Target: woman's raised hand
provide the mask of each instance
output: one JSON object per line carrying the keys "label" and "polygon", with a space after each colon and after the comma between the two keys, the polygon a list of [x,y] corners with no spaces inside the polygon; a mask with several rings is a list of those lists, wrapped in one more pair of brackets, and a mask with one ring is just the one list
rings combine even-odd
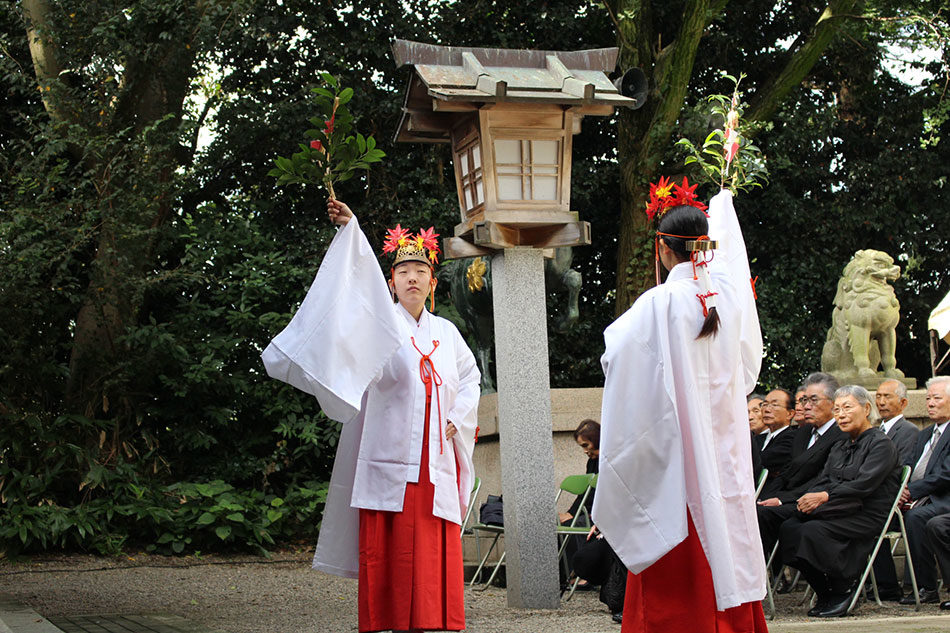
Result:
{"label": "woman's raised hand", "polygon": [[342,226],[345,226],[348,222],[350,218],[354,217],[354,214],[346,204],[336,199],[330,198],[327,202],[327,209],[330,220],[335,224]]}

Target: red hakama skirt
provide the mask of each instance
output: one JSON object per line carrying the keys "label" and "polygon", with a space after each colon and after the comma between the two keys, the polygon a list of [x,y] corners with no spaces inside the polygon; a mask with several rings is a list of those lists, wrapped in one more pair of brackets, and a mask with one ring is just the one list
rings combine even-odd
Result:
{"label": "red hakama skirt", "polygon": [[[432,515],[434,488],[428,477],[428,445],[430,401],[427,397],[426,414],[418,483],[407,483],[402,513],[360,509],[359,518],[358,626],[360,633],[387,630],[461,630],[465,628],[464,605],[464,580],[460,526]],[[447,443],[444,450],[454,450]]]}
{"label": "red hakama skirt", "polygon": [[621,633],[767,633],[767,626],[761,602],[751,602],[718,612],[710,567],[691,519],[688,515],[688,537],[655,563],[638,575],[628,572]]}

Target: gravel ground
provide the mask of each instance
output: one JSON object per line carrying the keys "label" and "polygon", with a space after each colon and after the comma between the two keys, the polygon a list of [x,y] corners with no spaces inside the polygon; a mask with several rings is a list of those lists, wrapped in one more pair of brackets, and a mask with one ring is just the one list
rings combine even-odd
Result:
{"label": "gravel ground", "polygon": [[[176,558],[135,554],[114,559],[75,555],[26,559],[16,562],[0,561],[0,593],[7,593],[47,617],[68,615],[169,613],[183,617],[212,629],[228,633],[294,633],[301,632],[340,633],[356,631],[356,582],[309,570],[310,551],[277,552],[272,558],[219,556]],[[536,632],[619,633],[620,627],[613,623],[594,591],[581,592],[554,611],[507,609],[504,589],[492,587],[485,591],[466,589],[466,615],[469,633]],[[869,603],[859,606],[856,617],[831,622],[810,620],[803,615],[806,608],[798,605],[803,594],[777,596],[778,618],[769,625],[772,632],[828,629],[876,631],[950,631],[950,613],[939,611],[935,605],[924,605],[920,613],[888,602],[884,608]]]}

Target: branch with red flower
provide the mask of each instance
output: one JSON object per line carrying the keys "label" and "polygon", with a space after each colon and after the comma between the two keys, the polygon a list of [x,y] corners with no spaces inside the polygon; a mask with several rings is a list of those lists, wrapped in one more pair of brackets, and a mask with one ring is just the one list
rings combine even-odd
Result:
{"label": "branch with red flower", "polygon": [[697,164],[706,178],[721,189],[730,189],[734,194],[767,183],[767,171],[764,158],[760,149],[752,143],[747,132],[750,126],[741,120],[744,105],[741,100],[739,85],[745,75],[741,73],[738,79],[722,72],[725,78],[733,82],[734,88],[732,95],[712,95],[708,99],[713,117],[721,121],[723,127],[712,131],[705,139],[700,150],[687,138],[680,139],[676,144],[688,150],[685,164]]}
{"label": "branch with red flower", "polygon": [[323,73],[322,77],[326,87],[315,87],[311,89],[315,104],[320,114],[308,120],[314,127],[306,131],[305,136],[310,139],[309,145],[299,144],[300,151],[287,158],[279,156],[273,160],[276,166],[268,174],[277,178],[277,185],[296,183],[305,184],[321,184],[326,187],[331,198],[335,198],[334,183],[346,181],[354,176],[359,169],[369,170],[371,163],[380,162],[386,153],[376,147],[376,140],[371,136],[364,136],[353,129],[353,117],[346,106],[354,96],[353,88],[343,88],[337,78],[328,73]]}

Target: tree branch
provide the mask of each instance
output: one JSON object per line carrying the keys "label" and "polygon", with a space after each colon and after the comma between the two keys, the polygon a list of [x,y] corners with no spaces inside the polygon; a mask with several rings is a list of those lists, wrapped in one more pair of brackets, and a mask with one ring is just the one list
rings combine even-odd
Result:
{"label": "tree branch", "polygon": [[59,61],[58,47],[51,33],[50,18],[50,8],[47,0],[23,0],[22,6],[25,19],[28,43],[42,101],[47,112],[54,121],[69,121],[68,110],[60,107],[58,86],[54,85],[63,69]]}
{"label": "tree branch", "polygon": [[748,121],[767,121],[772,117],[785,97],[803,81],[836,35],[838,30],[835,18],[851,13],[860,0],[832,0],[821,14],[812,29],[811,35],[804,40],[799,48],[792,53],[784,67],[772,80],[765,82],[763,86],[751,100],[751,105],[746,115]]}

